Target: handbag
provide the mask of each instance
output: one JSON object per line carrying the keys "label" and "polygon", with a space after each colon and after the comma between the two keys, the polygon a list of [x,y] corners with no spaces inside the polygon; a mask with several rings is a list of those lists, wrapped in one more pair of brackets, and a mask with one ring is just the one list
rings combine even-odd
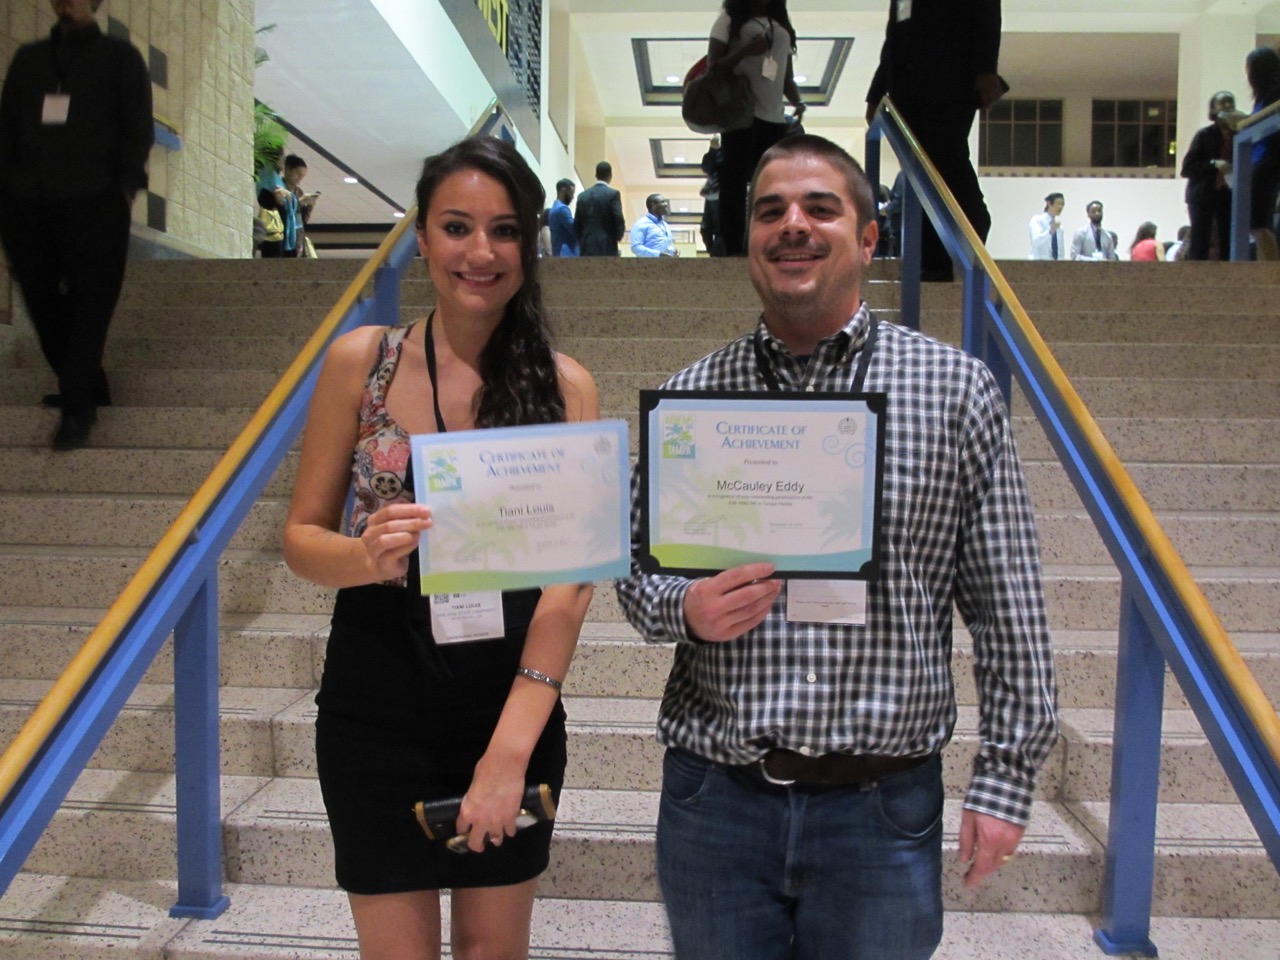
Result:
{"label": "handbag", "polygon": [[262,242],[278,242],[284,240],[284,224],[279,212],[272,209],[260,208],[258,218],[263,228]]}
{"label": "handbag", "polygon": [[687,126],[695,133],[710,134],[740,130],[751,126],[755,115],[755,102],[748,77],[737,73],[721,76],[707,69],[707,59],[704,55],[690,68],[684,80],[682,102],[682,117]]}
{"label": "handbag", "polygon": [[[463,798],[455,797],[433,801],[418,801],[414,806],[414,812],[419,824],[428,838],[432,840],[443,840],[446,848],[451,852],[461,854],[469,853],[468,834],[456,834],[455,822],[459,814]],[[541,821],[554,821],[557,811],[550,787],[546,784],[533,784],[527,786],[522,799],[522,807],[516,819],[517,831]]]}

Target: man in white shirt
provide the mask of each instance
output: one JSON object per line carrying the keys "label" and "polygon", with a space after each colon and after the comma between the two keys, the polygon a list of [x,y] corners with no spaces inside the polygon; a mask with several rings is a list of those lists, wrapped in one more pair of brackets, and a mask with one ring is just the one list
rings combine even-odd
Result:
{"label": "man in white shirt", "polygon": [[1030,243],[1031,247],[1030,260],[1055,260],[1066,259],[1067,251],[1064,229],[1061,224],[1060,217],[1065,201],[1063,193],[1055,192],[1045,196],[1045,211],[1032,217],[1029,224]]}
{"label": "man in white shirt", "polygon": [[1103,204],[1096,200],[1090,202],[1086,208],[1089,224],[1076,232],[1073,238],[1071,250],[1071,260],[1115,261],[1119,259],[1116,250],[1116,235],[1102,228],[1103,214]]}
{"label": "man in white shirt", "polygon": [[678,255],[670,228],[665,219],[669,209],[669,202],[660,194],[652,194],[646,200],[648,212],[635,223],[631,230],[631,248],[634,255],[641,258],[674,257]]}

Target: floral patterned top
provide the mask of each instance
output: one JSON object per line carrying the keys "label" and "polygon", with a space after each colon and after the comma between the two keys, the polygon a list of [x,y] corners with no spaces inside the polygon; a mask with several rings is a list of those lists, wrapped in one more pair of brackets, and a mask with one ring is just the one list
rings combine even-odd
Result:
{"label": "floral patterned top", "polygon": [[[411,455],[409,436],[387,412],[385,405],[386,390],[394,377],[407,334],[412,329],[411,325],[388,328],[380,342],[377,358],[365,386],[360,407],[358,436],[353,455],[352,472],[355,495],[347,530],[348,535],[355,537],[362,535],[370,516],[382,507],[395,503],[410,503],[414,500],[412,488],[405,482]],[[389,585],[406,586],[406,577],[384,582]]]}

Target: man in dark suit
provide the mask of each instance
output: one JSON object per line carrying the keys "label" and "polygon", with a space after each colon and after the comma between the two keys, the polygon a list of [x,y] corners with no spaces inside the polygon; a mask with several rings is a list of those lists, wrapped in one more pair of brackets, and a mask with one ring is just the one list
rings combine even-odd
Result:
{"label": "man in dark suit", "polygon": [[596,168],[597,182],[579,195],[575,209],[574,228],[580,241],[579,256],[619,256],[619,243],[626,230],[626,224],[622,211],[620,193],[609,185],[612,178],[612,167],[607,161],[601,161]]}
{"label": "man in dark suit", "polygon": [[[891,0],[889,19],[879,65],[866,96],[868,124],[884,95],[889,95],[961,207],[980,238],[985,242],[992,222],[969,153],[969,135],[977,109],[985,109],[1000,98],[1005,88],[997,72],[1001,27],[1000,0],[972,0],[966,4],[948,0],[914,0],[909,4]],[[926,216],[922,233],[922,269],[924,280],[952,280],[952,261]]]}
{"label": "man in dark suit", "polygon": [[1188,180],[1185,195],[1190,222],[1190,239],[1183,260],[1209,260],[1216,219],[1219,259],[1229,259],[1232,190],[1226,184],[1225,177],[1231,170],[1233,132],[1222,118],[1235,110],[1234,94],[1221,90],[1210,99],[1208,115],[1211,123],[1196,133],[1181,167],[1181,176]]}

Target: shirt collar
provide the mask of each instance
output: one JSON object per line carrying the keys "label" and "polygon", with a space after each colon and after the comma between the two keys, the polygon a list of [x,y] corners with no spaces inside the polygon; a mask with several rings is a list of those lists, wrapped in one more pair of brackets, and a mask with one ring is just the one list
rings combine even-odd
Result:
{"label": "shirt collar", "polygon": [[[840,330],[820,340],[811,353],[811,359],[822,359],[834,363],[842,362],[856,354],[865,343],[870,329],[871,315],[866,302],[862,301],[858,309]],[[792,356],[785,343],[772,334],[762,313],[758,321],[756,334],[760,339],[768,354],[775,356]]]}
{"label": "shirt collar", "polygon": [[648,211],[645,216],[649,217],[656,224],[662,225],[666,222],[664,220]]}

